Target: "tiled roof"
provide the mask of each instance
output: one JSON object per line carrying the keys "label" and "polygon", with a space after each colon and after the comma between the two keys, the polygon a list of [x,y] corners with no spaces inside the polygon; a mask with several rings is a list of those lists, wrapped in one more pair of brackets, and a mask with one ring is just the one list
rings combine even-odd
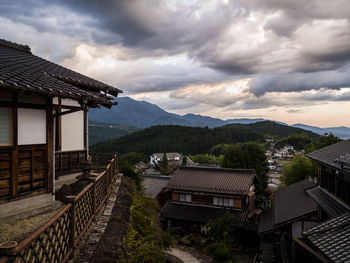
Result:
{"label": "tiled roof", "polygon": [[350,153],[350,139],[347,140],[343,141],[323,148],[319,150],[313,152],[309,154],[307,154],[307,158],[308,157],[319,162],[333,167],[337,169],[343,169],[338,161],[337,163],[337,159],[342,156],[346,155]]}
{"label": "tiled roof", "polygon": [[305,191],[310,188],[316,186],[316,183],[307,179],[295,183],[287,186],[275,192],[274,199],[274,225],[285,223],[291,220],[311,213],[317,211],[317,204]]}
{"label": "tiled roof", "polygon": [[108,96],[107,93],[116,96],[123,91],[88,77],[44,59],[32,54],[29,47],[0,39],[0,88],[3,88],[25,92],[41,94],[59,97],[84,100],[83,99],[106,106],[110,106],[114,104],[112,101],[113,97]]}
{"label": "tiled roof", "polygon": [[221,217],[228,211],[234,215],[234,220],[233,224],[236,226],[243,226],[247,219],[248,211],[241,211],[233,210],[222,208],[218,208],[206,206],[193,205],[174,202],[173,203],[170,199],[163,207],[160,212],[160,217],[165,218],[181,220],[185,221],[194,222],[204,223],[211,222],[220,217]]}
{"label": "tiled roof", "polygon": [[260,219],[260,221],[258,227],[258,234],[264,234],[274,230],[275,229],[274,222],[274,210],[275,209],[271,208],[266,210],[261,214]]}
{"label": "tiled roof", "polygon": [[350,211],[349,207],[342,203],[325,190],[322,188],[318,186],[311,189],[307,190],[307,192],[321,207],[327,214],[330,218],[332,218],[337,217]]}
{"label": "tiled roof", "polygon": [[296,219],[304,217],[312,214],[313,213],[317,212],[317,203],[305,192],[309,189],[317,185],[313,181],[309,181],[309,179],[306,179],[287,186],[280,189],[275,192],[274,197],[274,207],[270,209],[264,211],[260,217],[260,221],[258,229],[258,234],[262,235],[271,231],[275,229]]}
{"label": "tiled roof", "polygon": [[248,194],[250,187],[254,183],[255,171],[253,170],[216,168],[208,167],[180,167],[170,180],[167,186],[167,188],[182,190],[199,191],[230,194]]}
{"label": "tiled roof", "polygon": [[333,219],[328,220],[317,226],[307,230],[303,234],[306,239],[310,242],[333,262],[350,262],[350,213],[348,213]]}

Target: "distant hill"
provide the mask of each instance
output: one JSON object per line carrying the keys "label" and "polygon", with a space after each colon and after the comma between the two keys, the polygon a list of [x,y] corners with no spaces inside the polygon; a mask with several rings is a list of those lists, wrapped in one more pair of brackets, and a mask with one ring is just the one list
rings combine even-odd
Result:
{"label": "distant hill", "polygon": [[147,102],[134,100],[128,97],[117,98],[118,104],[117,106],[110,109],[103,108],[97,109],[90,109],[89,114],[89,121],[118,125],[134,126],[140,128],[146,128],[158,125],[175,125],[195,127],[208,127],[212,128],[222,126],[233,123],[245,123],[243,124],[253,123],[261,121],[265,121],[265,119],[237,119],[223,120],[206,116],[192,114],[180,115],[168,112],[162,109],[158,106]]}
{"label": "distant hill", "polygon": [[336,136],[342,139],[346,139],[350,138],[350,128],[348,127],[341,126],[339,127],[333,127],[323,128],[301,124],[295,124],[291,126],[294,127],[295,127],[310,131],[311,131],[318,134],[323,135],[326,133],[331,133]]}
{"label": "distant hill", "polygon": [[95,143],[112,139],[121,137],[122,136],[139,130],[141,129],[131,126],[115,125],[100,123],[90,122],[89,125],[89,141],[89,145],[95,144]]}
{"label": "distant hill", "polygon": [[97,143],[91,147],[91,151],[100,152],[112,152],[117,151],[121,154],[129,152],[141,152],[146,154],[150,154],[156,152],[177,152],[189,154],[205,153],[209,153],[211,148],[216,145],[223,143],[232,144],[250,141],[255,141],[259,143],[265,143],[265,134],[278,138],[286,137],[292,134],[305,132],[309,136],[316,139],[318,135],[308,131],[275,123],[271,121],[265,121],[252,124],[232,124],[216,128],[186,127],[174,125],[170,126],[156,126],[139,131],[119,138],[110,140],[106,142]]}
{"label": "distant hill", "polygon": [[[260,118],[251,119],[247,118],[243,118],[223,120],[206,116],[191,114],[187,114],[182,116],[177,114],[167,112],[158,106],[144,101],[139,101],[126,97],[117,97],[118,104],[119,105],[110,109],[103,108],[97,109],[90,109],[89,114],[89,122],[96,122],[122,126],[131,126],[139,128],[147,128],[158,125],[176,125],[194,127],[207,127],[211,128],[223,126],[230,124],[252,124],[267,121],[266,119]],[[338,127],[322,128],[300,124],[295,124],[293,127],[311,131],[316,133],[322,135],[326,132],[331,132],[335,135],[343,139],[350,138],[350,128],[346,127]],[[282,122],[274,121],[274,122],[285,125],[288,125]]]}

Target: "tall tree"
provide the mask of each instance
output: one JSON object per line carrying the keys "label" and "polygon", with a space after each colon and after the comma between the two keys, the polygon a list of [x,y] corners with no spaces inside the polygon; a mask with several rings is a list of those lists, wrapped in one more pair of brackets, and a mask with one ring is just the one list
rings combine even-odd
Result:
{"label": "tall tree", "polygon": [[298,154],[293,157],[293,161],[290,163],[283,166],[282,171],[282,176],[283,174],[282,180],[284,185],[286,186],[297,182],[307,178],[310,177],[315,177],[317,174],[317,170],[313,162],[302,154]]}

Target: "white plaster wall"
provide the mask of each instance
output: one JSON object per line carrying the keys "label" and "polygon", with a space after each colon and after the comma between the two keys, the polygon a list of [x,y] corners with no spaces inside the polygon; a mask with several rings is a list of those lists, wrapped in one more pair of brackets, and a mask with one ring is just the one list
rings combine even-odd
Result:
{"label": "white plaster wall", "polygon": [[18,96],[18,102],[20,103],[24,103],[41,104],[46,104],[46,98],[42,96],[30,95],[23,95],[23,94]]}
{"label": "white plaster wall", "polygon": [[12,101],[12,93],[6,90],[0,90],[0,100],[3,101]]}
{"label": "white plaster wall", "polygon": [[74,100],[68,99],[62,99],[61,102],[62,105],[67,106],[73,106],[80,107],[80,106],[79,102]]}
{"label": "white plaster wall", "polygon": [[46,110],[21,108],[18,108],[18,145],[39,144],[46,144]]}
{"label": "white plaster wall", "polygon": [[[65,151],[80,150],[84,149],[84,111],[79,111],[77,112],[76,112],[65,115],[62,116],[62,151]],[[62,110],[65,111],[67,110]]]}

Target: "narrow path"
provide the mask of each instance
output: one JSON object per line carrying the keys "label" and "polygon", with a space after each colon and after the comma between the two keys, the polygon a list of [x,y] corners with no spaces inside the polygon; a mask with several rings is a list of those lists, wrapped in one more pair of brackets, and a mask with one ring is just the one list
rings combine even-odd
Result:
{"label": "narrow path", "polygon": [[166,252],[170,253],[169,254],[173,255],[181,260],[185,263],[202,263],[199,260],[190,254],[184,251],[180,250],[176,248],[172,248]]}

